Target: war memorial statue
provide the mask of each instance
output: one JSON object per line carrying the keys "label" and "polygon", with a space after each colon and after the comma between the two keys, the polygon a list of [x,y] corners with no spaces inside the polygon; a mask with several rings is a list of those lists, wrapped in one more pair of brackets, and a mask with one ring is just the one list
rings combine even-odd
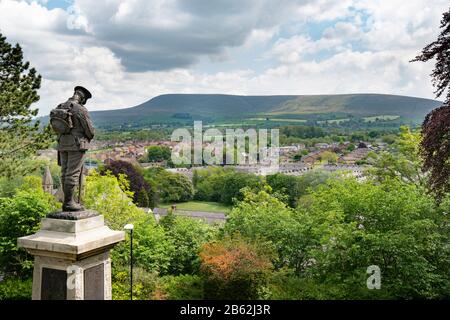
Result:
{"label": "war memorial statue", "polygon": [[[58,135],[58,143],[57,147],[58,153],[58,163],[61,167],[61,184],[63,189],[64,197],[62,209],[65,211],[80,211],[85,209],[80,204],[83,168],[86,153],[94,136],[94,128],[88,112],[84,105],[92,96],[90,92],[85,88],[81,86],[75,86],[73,96],[53,109],[50,114],[50,122],[53,129]],[[75,201],[75,191],[77,187],[79,192],[78,197],[78,202]]]}
{"label": "war memorial statue", "polygon": [[19,238],[17,244],[25,249],[34,256],[32,300],[108,300],[112,299],[111,282],[111,260],[109,256],[110,250],[119,242],[125,239],[124,231],[111,230],[105,223],[104,216],[93,210],[85,210],[80,203],[80,192],[75,202],[75,189],[81,190],[83,178],[83,165],[89,145],[94,136],[94,129],[85,105],[88,99],[92,97],[91,93],[83,87],[77,85],[74,89],[73,96],[53,109],[50,114],[50,124],[58,136],[58,163],[61,167],[61,179],[64,195],[62,210],[48,214],[41,222],[41,228],[34,234]]}

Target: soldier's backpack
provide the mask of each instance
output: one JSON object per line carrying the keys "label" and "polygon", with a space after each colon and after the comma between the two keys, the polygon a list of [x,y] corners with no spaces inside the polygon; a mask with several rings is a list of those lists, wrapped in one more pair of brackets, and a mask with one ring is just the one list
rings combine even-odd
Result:
{"label": "soldier's backpack", "polygon": [[67,106],[63,104],[50,111],[50,122],[51,126],[56,133],[61,135],[68,134],[73,127],[73,125],[71,105]]}

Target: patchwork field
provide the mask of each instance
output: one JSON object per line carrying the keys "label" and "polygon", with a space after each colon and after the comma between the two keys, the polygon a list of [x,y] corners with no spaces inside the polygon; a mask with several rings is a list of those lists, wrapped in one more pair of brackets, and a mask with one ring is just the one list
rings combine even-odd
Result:
{"label": "patchwork field", "polygon": [[223,213],[229,213],[231,209],[231,207],[215,202],[190,201],[188,202],[176,203],[160,204],[159,207],[164,208],[169,208],[173,205],[176,205],[177,209],[189,211],[196,211]]}
{"label": "patchwork field", "polygon": [[397,115],[377,115],[379,116],[365,117],[363,118],[365,122],[374,122],[378,120],[381,121],[388,121],[395,120],[401,117]]}

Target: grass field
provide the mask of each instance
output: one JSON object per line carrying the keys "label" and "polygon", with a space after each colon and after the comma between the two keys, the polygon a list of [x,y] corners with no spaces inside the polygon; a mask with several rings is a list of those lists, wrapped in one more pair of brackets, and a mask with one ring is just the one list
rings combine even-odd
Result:
{"label": "grass field", "polygon": [[367,117],[363,118],[365,122],[373,122],[377,120],[377,119],[380,121],[389,121],[398,119],[401,116],[389,115],[381,115],[377,116]]}
{"label": "grass field", "polygon": [[343,119],[333,119],[322,121],[317,121],[317,123],[322,124],[328,123],[331,124],[338,124],[344,122],[346,122],[350,120],[349,118],[345,118]]}
{"label": "grass field", "polygon": [[258,121],[265,121],[282,122],[289,122],[304,123],[308,121],[303,119],[298,119],[280,118],[270,118],[268,119],[264,118],[250,118],[247,120]]}
{"label": "grass field", "polygon": [[[231,207],[215,202],[190,201],[189,202],[177,203],[173,203],[176,205],[177,209],[189,211],[217,212],[226,213],[230,212],[231,208]],[[168,208],[173,204],[171,203],[161,204],[157,206],[163,208]]]}

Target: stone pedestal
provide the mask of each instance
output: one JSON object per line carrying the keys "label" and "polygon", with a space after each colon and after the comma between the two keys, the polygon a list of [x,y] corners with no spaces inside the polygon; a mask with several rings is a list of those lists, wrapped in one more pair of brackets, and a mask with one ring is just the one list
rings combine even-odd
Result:
{"label": "stone pedestal", "polygon": [[125,233],[121,231],[113,231],[104,225],[104,216],[88,212],[81,212],[68,218],[60,215],[56,218],[44,218],[40,230],[35,234],[17,239],[19,245],[35,256],[33,279],[32,300],[111,300],[111,264],[109,256],[110,249],[119,242],[125,239]]}

